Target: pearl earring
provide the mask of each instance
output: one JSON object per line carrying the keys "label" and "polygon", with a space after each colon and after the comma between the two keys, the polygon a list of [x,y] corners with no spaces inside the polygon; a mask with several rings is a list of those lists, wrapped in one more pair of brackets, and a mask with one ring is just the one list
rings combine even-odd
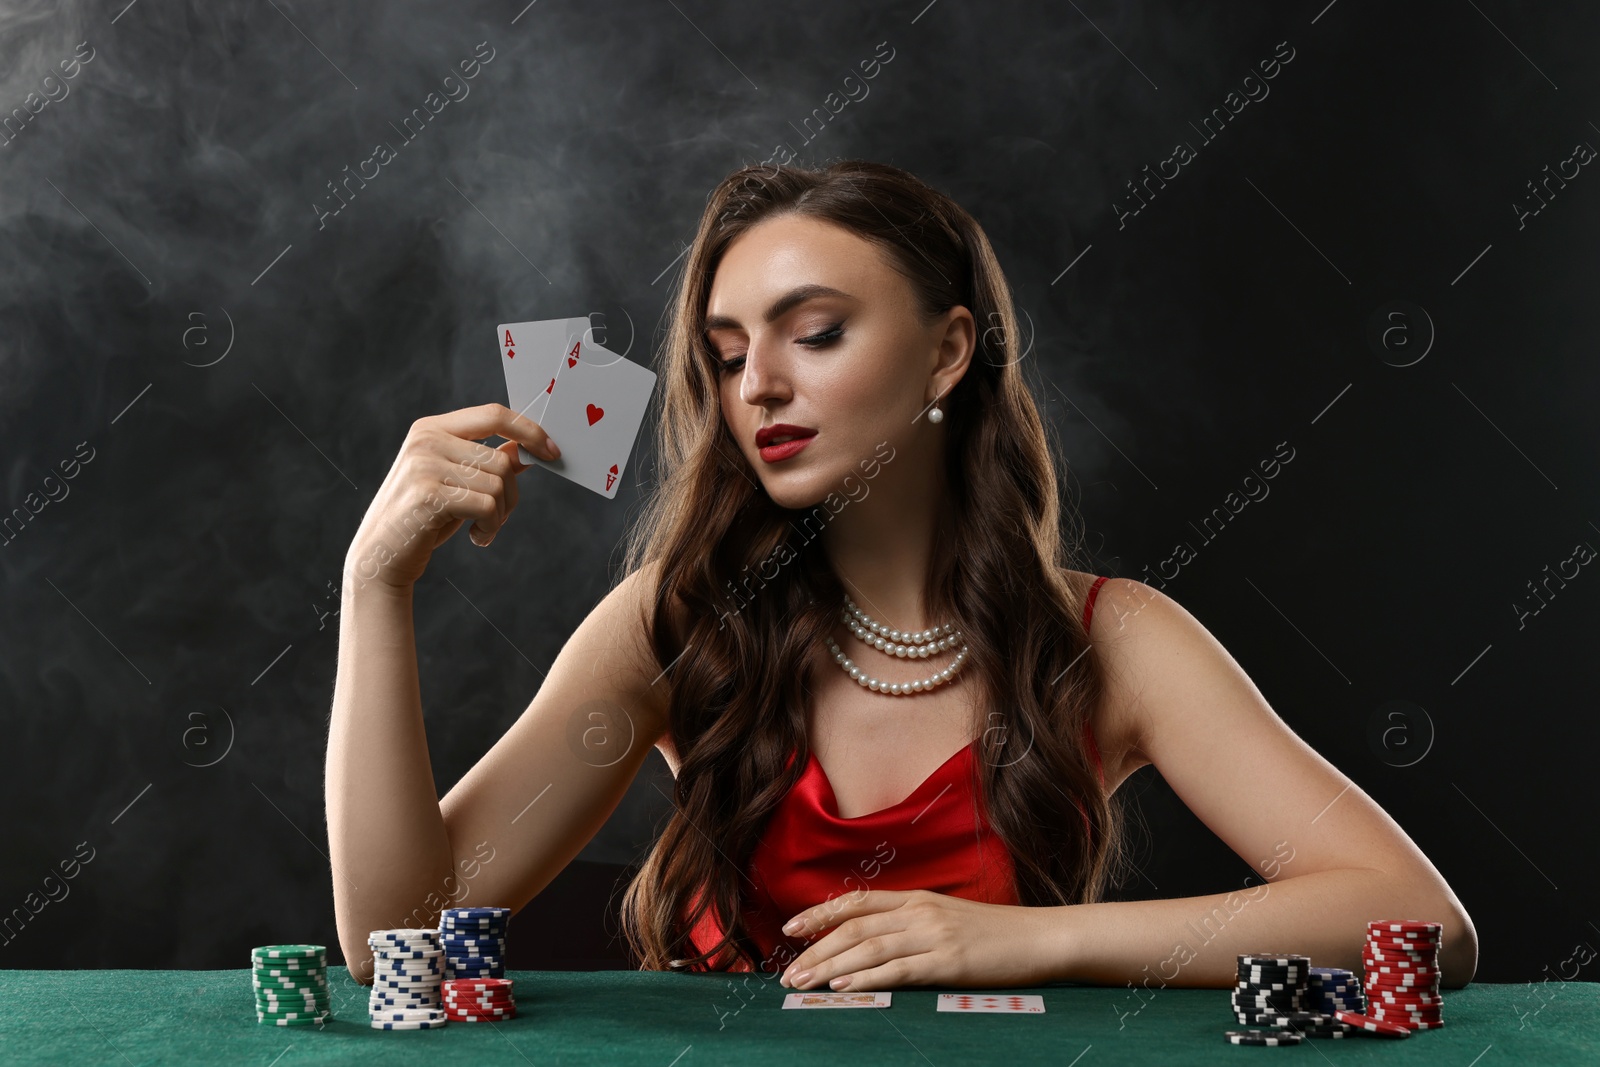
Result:
{"label": "pearl earring", "polygon": [[939,407],[935,406],[928,412],[928,418],[931,423],[938,423],[942,421],[944,417],[944,413]]}

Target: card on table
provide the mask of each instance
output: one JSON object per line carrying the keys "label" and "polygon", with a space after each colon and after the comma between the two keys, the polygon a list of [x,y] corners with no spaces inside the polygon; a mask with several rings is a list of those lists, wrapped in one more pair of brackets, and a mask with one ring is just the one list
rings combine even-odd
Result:
{"label": "card on table", "polygon": [[891,1007],[891,992],[795,992],[786,995],[783,1005],[784,1009]]}
{"label": "card on table", "polygon": [[[500,324],[497,328],[497,341],[506,382],[509,408],[543,425],[543,418],[563,356],[586,338],[590,322],[585,316]],[[524,464],[532,465],[535,457],[519,445],[519,458]]]}
{"label": "card on table", "polygon": [[[579,335],[572,339],[565,354],[557,358],[552,393],[537,420],[562,451],[554,462],[528,455],[533,464],[549,469],[610,499],[614,498],[656,381],[655,372],[630,361]],[[587,320],[569,320],[586,324]]]}
{"label": "card on table", "polygon": [[1042,995],[989,995],[967,994],[939,994],[936,1010],[940,1012],[1021,1013],[1045,1013]]}

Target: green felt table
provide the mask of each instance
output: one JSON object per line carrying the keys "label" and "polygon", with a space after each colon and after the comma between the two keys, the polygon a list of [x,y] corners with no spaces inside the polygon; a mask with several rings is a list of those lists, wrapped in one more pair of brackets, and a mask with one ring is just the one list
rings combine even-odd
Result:
{"label": "green felt table", "polygon": [[1285,1057],[1308,1063],[1437,1063],[1484,1067],[1600,1063],[1600,984],[1581,982],[1472,986],[1445,993],[1445,1027],[1399,1040],[1350,1037],[1283,1048],[1235,1047],[1222,1040],[1232,1021],[1226,991],[1057,985],[1022,991],[1044,995],[1044,1015],[937,1014],[934,988],[898,989],[888,1009],[784,1010],[785,989],[765,977],[626,971],[512,973],[520,1017],[494,1025],[454,1023],[435,1031],[385,1032],[369,1028],[366,993],[341,967],[331,967],[328,980],[336,1018],[322,1028],[261,1026],[255,1018],[249,970],[185,971],[0,971],[0,1062],[56,1065],[247,1064],[298,1067],[307,1064],[644,1064],[653,1067],[691,1067],[711,1063],[859,1063],[954,1067],[965,1064],[1202,1064]]}

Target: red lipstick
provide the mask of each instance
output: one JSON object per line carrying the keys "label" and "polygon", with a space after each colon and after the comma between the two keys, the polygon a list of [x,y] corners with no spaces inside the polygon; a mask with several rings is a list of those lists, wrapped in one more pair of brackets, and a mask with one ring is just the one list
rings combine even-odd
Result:
{"label": "red lipstick", "polygon": [[770,463],[782,461],[800,452],[817,433],[815,429],[782,423],[758,429],[756,436],[756,444],[763,460]]}

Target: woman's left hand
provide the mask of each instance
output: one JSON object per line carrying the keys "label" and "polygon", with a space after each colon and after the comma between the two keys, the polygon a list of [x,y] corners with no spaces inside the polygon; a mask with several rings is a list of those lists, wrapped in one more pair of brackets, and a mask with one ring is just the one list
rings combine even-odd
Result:
{"label": "woman's left hand", "polygon": [[823,988],[838,991],[881,991],[909,985],[946,985],[956,987],[997,988],[1040,985],[1052,980],[1049,953],[1061,938],[1062,909],[990,904],[923,890],[907,891],[870,890],[838,897],[801,912],[785,926],[785,932],[797,938],[811,937],[832,926],[831,932],[806,948],[784,971],[779,983],[797,989]]}

